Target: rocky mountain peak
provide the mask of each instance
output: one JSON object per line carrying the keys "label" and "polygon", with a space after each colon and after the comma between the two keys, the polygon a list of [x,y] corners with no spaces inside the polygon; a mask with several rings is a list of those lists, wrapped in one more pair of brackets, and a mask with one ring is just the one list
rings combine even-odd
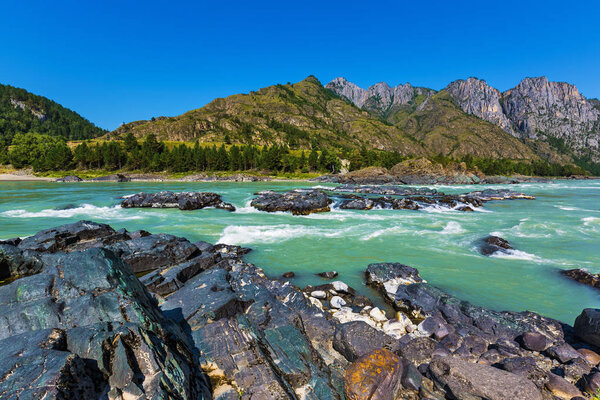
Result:
{"label": "rocky mountain peak", "polygon": [[363,108],[378,114],[386,114],[392,107],[406,105],[413,101],[416,96],[424,94],[431,95],[436,91],[424,88],[415,88],[409,83],[403,84],[393,87],[389,86],[386,82],[380,82],[371,86],[366,90],[361,88],[353,83],[348,81],[344,78],[340,77],[333,80],[325,86],[326,88],[347,99],[360,108]]}
{"label": "rocky mountain peak", "polygon": [[600,111],[580,93],[576,86],[563,82],[550,82],[546,77],[524,78],[516,87],[503,93],[503,106],[504,112],[513,123],[522,136],[530,138],[537,138],[541,135],[548,135],[562,139],[576,149],[593,148],[598,149],[598,143],[600,136]]}
{"label": "rocky mountain peak", "polygon": [[342,77],[338,77],[333,80],[324,87],[332,91],[340,96],[345,98],[354,104],[359,108],[363,106],[367,98],[367,91],[359,87],[355,84]]}
{"label": "rocky mountain peak", "polygon": [[488,85],[486,81],[473,77],[471,77],[466,80],[458,80],[449,84],[446,89],[461,109],[465,112],[479,117],[498,126],[507,132],[516,135],[513,129],[511,122],[504,113],[501,103],[501,93],[496,89]]}

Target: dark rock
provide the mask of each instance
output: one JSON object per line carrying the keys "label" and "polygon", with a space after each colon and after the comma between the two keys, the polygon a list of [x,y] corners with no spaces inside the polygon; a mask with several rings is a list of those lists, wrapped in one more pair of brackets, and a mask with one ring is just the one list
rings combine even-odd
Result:
{"label": "dark rock", "polygon": [[181,210],[193,210],[202,209],[208,207],[213,207],[227,210],[228,211],[235,211],[235,207],[228,203],[223,202],[220,195],[214,193],[204,192],[187,192],[175,193],[168,191],[163,191],[156,193],[146,193],[142,192],[124,198],[121,204],[122,208],[145,208],[149,207],[156,208],[178,208]]}
{"label": "dark rock", "polygon": [[427,362],[432,358],[432,355],[437,345],[437,342],[430,338],[421,337],[415,338],[406,343],[401,345],[397,351],[398,354],[402,357],[417,365]]}
{"label": "dark rock", "polygon": [[456,208],[457,211],[470,212],[474,212],[473,208],[472,208],[469,206],[463,206]]}
{"label": "dark rock", "polygon": [[561,363],[566,363],[574,359],[581,357],[581,354],[576,351],[573,347],[566,343],[562,343],[564,344],[556,345],[552,346],[547,349],[546,352],[549,356],[557,360]]}
{"label": "dark rock", "polygon": [[467,359],[477,360],[482,354],[486,352],[488,348],[488,344],[485,339],[479,336],[475,335],[469,335],[464,338],[461,346],[455,352],[455,354],[464,358]]}
{"label": "dark rock", "polygon": [[295,190],[283,193],[279,193],[271,191],[261,192],[258,197],[252,200],[251,205],[258,210],[269,212],[283,211],[290,212],[295,215],[306,215],[312,213],[331,211],[329,205],[331,201],[325,193],[319,190]]}
{"label": "dark rock", "polygon": [[397,398],[396,394],[401,388],[401,379],[403,371],[402,361],[396,355],[385,349],[379,349],[366,354],[350,365],[346,371],[344,383],[344,390],[347,400],[361,400],[365,399],[374,400],[393,400]]}
{"label": "dark rock", "polygon": [[84,180],[79,177],[74,175],[70,175],[54,180],[57,182],[80,182]]}
{"label": "dark rock", "polygon": [[509,372],[526,377],[526,378],[534,383],[538,388],[543,389],[548,381],[548,374],[538,366],[534,358],[530,357],[514,357],[505,359],[500,363],[500,367]]}
{"label": "dark rock", "polygon": [[585,342],[600,348],[600,310],[588,308],[583,310],[581,314],[576,319],[574,325],[574,330],[576,335]]}
{"label": "dark rock", "polygon": [[398,343],[391,337],[361,321],[355,321],[339,325],[336,328],[333,344],[333,348],[342,354],[348,361],[353,362],[362,356],[375,350],[385,348],[393,352],[397,351]]}
{"label": "dark rock", "polygon": [[570,270],[560,270],[560,273],[564,276],[583,284],[597,288],[600,288],[600,276],[597,274],[593,274],[585,269],[572,269]]}
{"label": "dark rock", "polygon": [[347,209],[364,210],[368,210],[372,209],[375,205],[374,201],[368,198],[355,198],[357,199],[346,200],[340,204],[340,209]]}
{"label": "dark rock", "polygon": [[336,271],[326,271],[328,272],[323,272],[316,274],[319,276],[325,279],[332,279],[338,276],[338,272]]}
{"label": "dark rock", "polygon": [[547,349],[548,345],[549,345],[547,337],[539,333],[535,332],[526,332],[521,336],[521,340],[523,347],[527,350],[541,352]]}
{"label": "dark rock", "polygon": [[293,278],[295,277],[295,273],[291,271],[290,272],[286,272],[281,276],[284,278],[288,279]]}
{"label": "dark rock", "polygon": [[576,358],[563,365],[564,376],[570,380],[577,381],[581,377],[590,373],[593,367],[586,361],[582,358]]}
{"label": "dark rock", "polygon": [[21,241],[18,246],[20,250],[47,251],[54,252],[73,248],[73,245],[82,242],[86,242],[110,236],[116,233],[110,226],[89,221],[79,221],[79,222],[65,225],[41,231],[32,236],[26,238]]}
{"label": "dark rock", "polygon": [[456,358],[440,357],[430,361],[428,374],[437,386],[447,392],[450,397],[459,400],[473,400],[478,399],[501,400],[515,399],[526,400],[542,400],[542,395],[533,383],[521,376],[486,365],[469,363]]}
{"label": "dark rock", "polygon": [[600,390],[600,372],[596,372],[591,375],[585,378],[585,391],[590,394],[595,394],[599,392]]}
{"label": "dark rock", "polygon": [[480,252],[484,255],[491,255],[497,252],[506,252],[506,250],[510,250],[514,249],[510,246],[509,242],[502,238],[495,236],[489,236],[481,240]]}
{"label": "dark rock", "polygon": [[105,181],[120,182],[128,182],[132,180],[128,177],[122,174],[110,174],[112,175],[108,175],[91,179],[91,181],[96,181],[101,182]]}
{"label": "dark rock", "polygon": [[[90,249],[85,251],[41,255],[42,270],[35,275],[21,278],[0,288],[0,317],[4,322],[0,328],[0,339],[11,345],[0,345],[0,366],[11,372],[9,379],[0,381],[0,392],[3,398],[8,392],[23,398],[41,393],[57,393],[55,398],[98,398],[93,393],[110,392],[112,397],[139,395],[144,394],[150,398],[169,397],[175,399],[204,398],[210,396],[207,383],[196,368],[189,341],[181,330],[163,317],[154,300],[137,279],[128,265],[106,249]],[[20,368],[23,364],[31,367]]]}
{"label": "dark rock", "polygon": [[548,381],[546,384],[546,388],[556,397],[560,399],[571,400],[573,397],[582,396],[582,393],[574,385],[570,383],[566,380],[552,373],[548,373]]}
{"label": "dark rock", "polygon": [[367,284],[379,289],[386,299],[391,301],[395,300],[395,295],[398,287],[417,282],[423,282],[416,269],[400,263],[377,263],[368,265],[366,272],[366,278]]}
{"label": "dark rock", "polygon": [[403,372],[401,380],[402,386],[406,389],[415,391],[419,391],[421,388],[423,380],[423,377],[415,365],[411,363],[406,360],[403,360]]}

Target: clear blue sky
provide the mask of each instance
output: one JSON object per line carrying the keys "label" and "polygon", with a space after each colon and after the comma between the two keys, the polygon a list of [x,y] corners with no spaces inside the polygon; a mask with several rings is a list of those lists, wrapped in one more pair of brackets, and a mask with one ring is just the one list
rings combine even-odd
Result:
{"label": "clear blue sky", "polygon": [[364,87],[383,80],[392,85],[406,82],[439,90],[455,79],[478,76],[503,91],[515,86],[523,77],[545,75],[550,79],[575,83],[586,97],[600,97],[600,3],[596,1],[424,1],[312,1],[117,1],[107,0],[39,1],[1,0],[0,83],[14,85],[48,97],[76,111],[103,128],[114,129],[121,123],[163,115],[176,115],[202,106],[214,98],[245,92],[273,84],[299,81],[312,73],[325,83],[339,75]]}

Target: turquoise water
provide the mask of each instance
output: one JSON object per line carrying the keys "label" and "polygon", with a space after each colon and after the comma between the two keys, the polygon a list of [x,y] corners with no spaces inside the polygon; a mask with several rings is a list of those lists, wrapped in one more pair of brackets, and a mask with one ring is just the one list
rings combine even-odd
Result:
{"label": "turquoise water", "polygon": [[[0,182],[0,238],[30,235],[42,229],[83,219],[87,219],[111,224],[114,228],[145,229],[154,233],[165,232],[195,240],[242,245],[254,249],[247,257],[249,261],[261,266],[269,276],[276,277],[289,270],[298,274],[294,283],[300,286],[322,282],[314,273],[330,270],[339,270],[341,279],[366,294],[371,294],[363,284],[363,273],[368,263],[386,261],[401,262],[418,268],[422,276],[431,283],[475,304],[499,310],[530,310],[571,323],[584,307],[600,307],[600,291],[571,282],[558,274],[558,269],[583,267],[600,274],[600,181],[564,181],[553,184],[530,184],[503,186],[537,196],[537,200],[519,200],[487,203],[482,211],[467,213],[441,209],[348,211],[338,210],[329,213],[295,216],[284,213],[267,214],[253,209],[248,204],[255,192],[267,189],[279,190],[312,186],[308,183],[277,182],[239,183],[95,183]],[[117,197],[135,192],[160,190],[187,191],[215,191],[238,208],[235,213],[213,209],[182,212],[175,209],[120,209]],[[518,251],[506,257],[486,257],[479,254],[474,244],[477,239],[494,232],[510,241]],[[436,187],[448,193],[474,191],[481,187]]]}

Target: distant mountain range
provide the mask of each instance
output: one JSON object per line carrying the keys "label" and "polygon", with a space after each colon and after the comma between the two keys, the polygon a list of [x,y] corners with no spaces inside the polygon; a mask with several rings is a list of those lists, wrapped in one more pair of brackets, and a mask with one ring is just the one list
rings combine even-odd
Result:
{"label": "distant mountain range", "polygon": [[293,148],[327,147],[352,149],[362,147],[399,152],[404,155],[419,156],[445,155],[458,158],[469,154],[480,157],[532,160],[542,159],[565,164],[576,161],[600,162],[600,100],[584,98],[573,84],[548,81],[545,77],[524,79],[514,88],[503,93],[477,78],[454,81],[441,91],[406,84],[391,87],[385,83],[378,83],[365,90],[343,78],[337,78],[324,86],[312,75],[300,82],[275,85],[244,94],[215,99],[204,107],[173,117],[161,117],[124,124],[113,132],[107,133],[75,113],[43,97],[33,95],[21,89],[0,85],[0,137],[7,141],[17,131],[31,131],[64,136],[69,139],[84,139],[106,134],[106,138],[122,138],[128,131],[141,138],[152,132],[163,140],[186,141],[250,143],[262,145],[286,144]]}
{"label": "distant mountain range", "polygon": [[32,94],[26,90],[0,84],[0,144],[10,144],[15,133],[23,133],[32,132],[54,136],[62,136],[69,140],[88,139],[104,135],[106,131],[96,126],[75,112],[68,109],[45,97]]}
{"label": "distant mountain range", "polygon": [[272,86],[254,92],[216,99],[204,107],[176,117],[160,117],[152,121],[138,121],[123,125],[110,135],[116,138],[126,132],[133,132],[138,138],[153,132],[163,139],[178,140],[222,141],[227,137],[235,142],[263,144],[286,143],[295,147],[308,148],[313,144],[334,147],[366,147],[384,150],[394,150],[406,155],[445,155],[458,157],[470,154],[475,156],[524,160],[541,158],[554,162],[569,162],[575,157],[599,161],[600,117],[600,101],[583,97],[574,85],[548,81],[545,77],[525,79],[514,88],[503,93],[477,78],[454,81],[441,91],[406,84],[391,87],[385,83],[378,83],[365,90],[343,78],[336,78],[325,86],[312,76],[298,83]]}

